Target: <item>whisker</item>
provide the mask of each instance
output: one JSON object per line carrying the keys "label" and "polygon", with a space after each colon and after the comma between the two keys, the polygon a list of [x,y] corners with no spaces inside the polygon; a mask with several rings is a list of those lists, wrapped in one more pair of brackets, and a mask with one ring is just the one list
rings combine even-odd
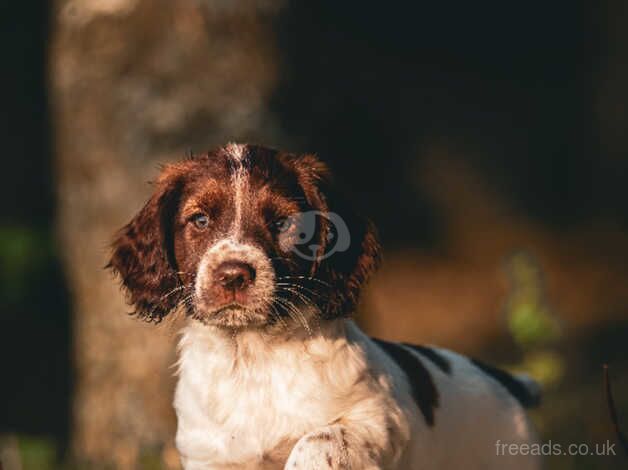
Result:
{"label": "whisker", "polygon": [[[190,285],[182,285],[178,286],[160,297],[158,301],[162,301],[174,294],[184,289]],[[151,320],[156,320],[161,321],[163,317],[155,318],[155,313],[160,306],[157,302],[150,311],[147,316]],[[173,310],[179,307],[179,301],[173,308]]]}
{"label": "whisker", "polygon": [[159,300],[163,300],[177,292],[186,288],[188,288],[192,286],[190,285],[182,285],[173,289],[167,293],[162,296],[161,296]]}
{"label": "whisker", "polygon": [[271,314],[273,318],[277,319],[282,325],[286,330],[288,327],[288,325],[283,318],[279,313],[276,307],[272,302],[267,301],[263,302],[269,307],[273,310],[272,311]]}
{"label": "whisker", "polygon": [[312,336],[312,332],[310,327],[305,317],[298,309],[294,303],[286,299],[280,297],[276,297],[277,301],[280,301],[285,304],[292,309],[293,312],[297,315],[299,320],[302,325],[307,331],[309,336]]}
{"label": "whisker", "polygon": [[295,295],[301,299],[306,305],[309,305],[313,307],[317,310],[319,310],[318,308],[313,301],[313,300],[305,295],[294,289],[287,287],[279,286],[280,291],[289,292]]}
{"label": "whisker", "polygon": [[331,284],[328,283],[317,278],[308,276],[281,276],[276,279],[278,280],[288,279],[292,279],[307,280],[317,282],[328,287],[331,287]]}
{"label": "whisker", "polygon": [[288,307],[284,304],[279,302],[280,299],[274,296],[271,300],[273,306],[277,307],[281,307],[282,310],[289,316],[292,321],[299,322],[299,320]]}
{"label": "whisker", "polygon": [[319,292],[315,291],[299,284],[291,283],[285,283],[279,282],[275,284],[278,286],[287,286],[292,287],[303,290],[319,297],[321,297],[324,295]]}
{"label": "whisker", "polygon": [[[305,305],[309,305],[317,314],[310,316],[310,319],[314,319],[316,323],[316,329],[320,329],[320,315],[322,315],[322,311],[320,307],[310,298],[305,295],[286,287],[280,287],[280,291],[286,291],[298,296]],[[311,336],[312,327],[308,324],[310,335]]]}

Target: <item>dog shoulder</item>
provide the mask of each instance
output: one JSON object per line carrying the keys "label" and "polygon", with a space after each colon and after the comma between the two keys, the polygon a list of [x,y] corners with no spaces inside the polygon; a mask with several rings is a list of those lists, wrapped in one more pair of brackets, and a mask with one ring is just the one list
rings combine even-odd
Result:
{"label": "dog shoulder", "polygon": [[540,387],[536,382],[526,375],[513,374],[475,359],[464,356],[445,349],[427,346],[393,342],[371,338],[372,343],[386,356],[388,367],[393,369],[393,375],[400,376],[406,382],[409,392],[424,418],[427,426],[433,426],[436,420],[436,410],[442,406],[444,401],[472,401],[477,398],[498,406],[529,408],[538,405],[540,401]]}

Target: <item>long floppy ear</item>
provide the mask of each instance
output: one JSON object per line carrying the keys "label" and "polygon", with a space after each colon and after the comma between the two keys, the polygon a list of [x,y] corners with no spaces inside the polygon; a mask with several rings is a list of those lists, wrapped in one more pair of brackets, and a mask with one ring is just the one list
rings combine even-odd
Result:
{"label": "long floppy ear", "polygon": [[119,231],[112,245],[113,251],[107,267],[119,276],[128,296],[128,301],[134,308],[134,314],[144,319],[157,323],[168,313],[176,307],[182,296],[181,285],[173,255],[173,225],[182,190],[182,180],[173,167],[166,167],[156,184],[155,192],[136,216]]}
{"label": "long floppy ear", "polygon": [[334,181],[328,167],[314,155],[305,155],[297,158],[295,165],[304,191],[310,205],[323,214],[318,241],[319,253],[313,267],[315,276],[329,285],[329,301],[324,315],[328,318],[352,314],[356,307],[363,287],[378,267],[381,260],[381,249],[375,226],[372,222],[355,212]]}

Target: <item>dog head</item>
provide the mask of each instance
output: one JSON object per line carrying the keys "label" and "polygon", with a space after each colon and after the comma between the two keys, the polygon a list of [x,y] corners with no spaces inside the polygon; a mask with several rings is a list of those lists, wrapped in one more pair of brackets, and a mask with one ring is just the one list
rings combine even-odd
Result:
{"label": "dog head", "polygon": [[379,246],[373,225],[352,211],[338,194],[326,166],[313,155],[298,156],[259,146],[230,144],[207,154],[165,166],[155,185],[154,194],[136,216],[118,233],[109,266],[119,275],[137,315],[152,321],[159,321],[171,311],[183,305],[189,315],[207,324],[233,329],[294,325],[307,327],[311,317],[328,319],[350,314],[355,308],[361,288],[376,267],[379,259]]}

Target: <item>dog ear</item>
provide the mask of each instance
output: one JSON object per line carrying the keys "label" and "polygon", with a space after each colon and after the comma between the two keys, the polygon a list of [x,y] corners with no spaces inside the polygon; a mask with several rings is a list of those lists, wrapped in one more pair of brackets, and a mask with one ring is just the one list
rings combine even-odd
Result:
{"label": "dog ear", "polygon": [[317,242],[319,246],[318,255],[313,264],[313,275],[328,285],[329,302],[323,315],[330,318],[354,313],[362,288],[379,266],[381,259],[381,249],[376,229],[373,223],[356,212],[351,206],[334,180],[327,166],[314,155],[304,155],[296,159],[295,166],[299,175],[299,180],[309,204],[321,214],[321,224]]}
{"label": "dog ear", "polygon": [[181,284],[177,271],[174,255],[173,226],[182,190],[182,179],[174,167],[165,167],[157,183],[153,195],[135,217],[119,231],[112,245],[112,255],[107,267],[119,276],[128,296],[129,303],[134,306],[134,314],[148,321],[156,323],[177,306],[183,295],[179,288]]}

